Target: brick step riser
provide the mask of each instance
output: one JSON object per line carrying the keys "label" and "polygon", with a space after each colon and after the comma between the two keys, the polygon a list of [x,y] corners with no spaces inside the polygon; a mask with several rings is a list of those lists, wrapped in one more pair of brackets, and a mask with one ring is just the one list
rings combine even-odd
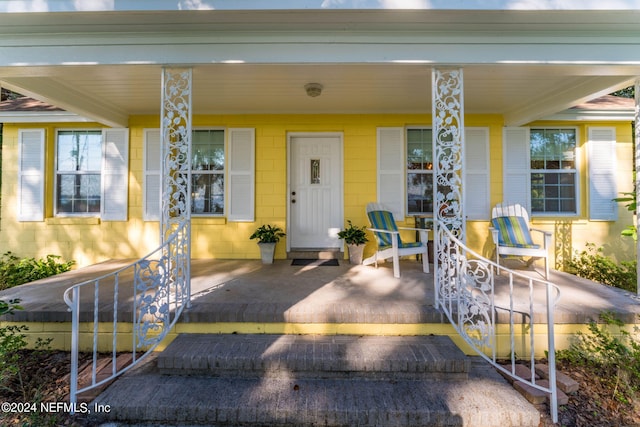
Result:
{"label": "brick step riser", "polygon": [[209,375],[219,377],[244,377],[248,378],[288,376],[293,375],[305,378],[369,378],[377,380],[386,379],[442,379],[463,380],[467,377],[471,361],[446,337],[410,338],[386,337],[386,342],[393,341],[395,345],[382,345],[378,337],[322,338],[311,339],[300,337],[286,337],[283,342],[273,342],[269,336],[221,336],[192,335],[180,337],[157,357],[157,367],[161,373],[171,375]]}

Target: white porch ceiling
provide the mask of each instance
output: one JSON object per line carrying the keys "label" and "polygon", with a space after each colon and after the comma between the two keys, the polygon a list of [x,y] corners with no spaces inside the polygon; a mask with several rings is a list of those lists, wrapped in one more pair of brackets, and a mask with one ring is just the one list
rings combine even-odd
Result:
{"label": "white porch ceiling", "polygon": [[[0,84],[17,91],[111,126],[126,126],[131,115],[160,113],[162,65],[193,66],[193,114],[288,114],[370,114],[431,113],[431,67],[463,68],[465,113],[503,114],[507,125],[522,125],[631,84],[640,74],[640,11],[539,11],[307,11],[248,11],[19,13],[0,14]],[[325,91],[317,98],[309,98],[302,87],[309,82],[322,83]]]}
{"label": "white porch ceiling", "polygon": [[[370,114],[431,113],[431,66],[412,64],[214,64],[195,66],[193,74],[193,114]],[[597,97],[629,84],[640,74],[640,67],[624,67],[611,75],[610,67],[605,70],[594,69],[587,73],[584,67],[527,65],[474,65],[463,67],[465,113],[503,114],[509,124],[522,124],[563,110],[586,100]],[[159,114],[161,90],[161,65],[110,65],[106,66],[71,66],[30,69],[20,75],[0,68],[4,86],[76,113],[113,126],[126,126],[130,115]],[[321,96],[313,98],[306,95],[304,85],[311,82],[321,83],[324,88]]]}

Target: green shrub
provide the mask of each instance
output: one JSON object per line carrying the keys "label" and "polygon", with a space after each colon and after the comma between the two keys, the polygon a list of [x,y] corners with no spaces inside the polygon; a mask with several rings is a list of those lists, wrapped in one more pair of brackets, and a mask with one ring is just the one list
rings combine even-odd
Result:
{"label": "green shrub", "polygon": [[[609,383],[612,387],[615,399],[622,403],[631,403],[640,387],[640,344],[625,327],[624,323],[618,319],[610,311],[600,314],[601,325],[594,321],[589,322],[589,334],[577,333],[575,342],[567,350],[557,351],[557,361],[565,361],[577,365],[595,368],[601,381]],[[610,330],[616,331],[615,336]],[[638,333],[638,327],[633,329]]]}
{"label": "green shrub", "polygon": [[587,279],[611,286],[620,288],[632,292],[636,292],[637,282],[637,273],[636,269],[637,261],[623,261],[619,264],[604,256],[602,248],[596,248],[594,243],[587,243],[584,251],[576,251],[575,256],[568,264],[568,272]]}
{"label": "green shrub", "polygon": [[44,278],[64,272],[69,271],[76,261],[62,262],[58,261],[61,256],[51,255],[47,255],[46,258],[37,260],[33,258],[25,258],[21,259],[9,252],[0,256],[0,290],[10,288],[25,283]]}
{"label": "green shrub", "polygon": [[[0,328],[0,388],[13,392],[14,390],[9,385],[12,379],[20,373],[19,366],[20,356],[18,352],[27,346],[26,336],[22,333],[29,329],[23,325],[7,325]],[[19,310],[23,308],[19,305],[20,300],[14,299],[7,302],[0,300],[0,315],[13,314],[15,310]]]}

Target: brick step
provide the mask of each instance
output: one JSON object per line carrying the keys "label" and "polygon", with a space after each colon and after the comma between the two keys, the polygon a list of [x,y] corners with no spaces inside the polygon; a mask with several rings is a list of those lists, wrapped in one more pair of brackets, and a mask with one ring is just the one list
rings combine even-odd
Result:
{"label": "brick step", "polygon": [[389,380],[354,378],[301,378],[291,371],[288,376],[252,378],[226,377],[213,377],[209,375],[168,375],[160,373],[153,362],[126,373],[95,400],[92,407],[110,407],[111,411],[91,414],[95,424],[109,422],[114,425],[165,426],[192,425],[245,426],[455,426],[538,427],[540,420],[540,413],[523,398],[491,367],[479,358],[474,358],[467,379],[462,381],[401,379]]}
{"label": "brick step", "polygon": [[157,365],[160,372],[166,374],[205,374],[213,376],[262,377],[295,376],[299,378],[316,378],[357,377],[373,379],[437,379],[462,380],[467,378],[470,361],[447,336],[330,336],[308,335],[237,335],[181,334],[157,357]]}

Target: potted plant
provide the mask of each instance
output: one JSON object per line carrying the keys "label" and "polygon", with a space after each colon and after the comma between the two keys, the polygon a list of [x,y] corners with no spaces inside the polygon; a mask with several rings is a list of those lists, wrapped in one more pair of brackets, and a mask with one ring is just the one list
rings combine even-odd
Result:
{"label": "potted plant", "polygon": [[368,240],[366,233],[366,226],[358,227],[354,226],[350,220],[348,220],[348,225],[345,229],[338,232],[338,237],[344,240],[348,247],[350,264],[362,264],[364,245]]}
{"label": "potted plant", "polygon": [[262,262],[265,264],[272,264],[274,259],[275,247],[276,243],[283,237],[286,235],[280,227],[267,224],[259,227],[250,237],[250,239],[258,239],[258,244],[260,249]]}

